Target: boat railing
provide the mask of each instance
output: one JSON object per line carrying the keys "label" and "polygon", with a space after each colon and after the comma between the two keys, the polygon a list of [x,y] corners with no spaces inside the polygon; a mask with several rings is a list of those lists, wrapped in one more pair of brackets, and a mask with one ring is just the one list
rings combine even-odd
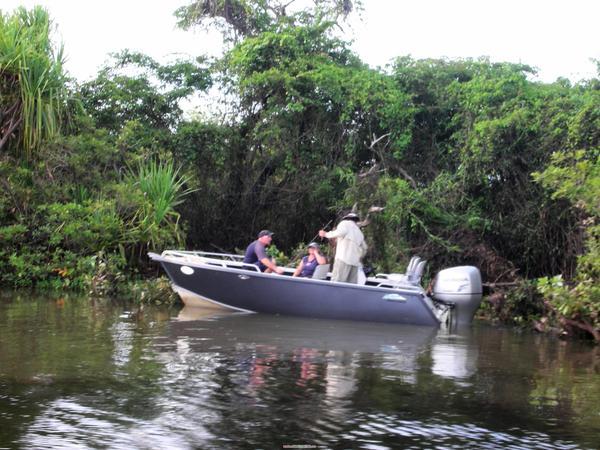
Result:
{"label": "boat railing", "polygon": [[378,273],[373,277],[367,278],[367,284],[369,284],[378,287],[385,287],[389,288],[398,289],[421,290],[421,287],[418,280],[412,280],[404,274],[393,273],[389,274],[382,273]]}
{"label": "boat railing", "polygon": [[[195,251],[164,250],[160,256],[179,260],[180,263],[188,263],[210,265],[225,268],[232,268],[252,271],[261,273],[260,268],[255,264],[244,263],[241,255]],[[412,282],[403,274],[394,273],[390,274],[379,273],[374,277],[367,278],[365,284],[372,287],[377,287],[406,290],[418,292],[422,290],[421,286],[417,283]],[[294,272],[294,268],[284,267],[284,275],[291,276]],[[331,277],[331,273],[328,273],[325,281]]]}
{"label": "boat railing", "polygon": [[421,291],[422,289],[420,285],[408,282],[404,280],[395,280],[387,279],[382,281],[374,278],[367,278],[367,284],[372,286],[386,288],[398,289],[414,291]]}
{"label": "boat railing", "polygon": [[184,261],[188,262],[218,266],[225,268],[235,268],[260,272],[259,267],[255,264],[244,263],[242,255],[195,251],[181,251],[165,250],[162,254],[163,257],[179,258]]}
{"label": "boat railing", "polygon": [[222,253],[211,252],[197,251],[188,251],[170,250],[166,250],[161,254],[164,256],[192,256],[205,257],[217,259],[222,259],[235,261],[239,261],[243,260],[244,256],[243,255]]}

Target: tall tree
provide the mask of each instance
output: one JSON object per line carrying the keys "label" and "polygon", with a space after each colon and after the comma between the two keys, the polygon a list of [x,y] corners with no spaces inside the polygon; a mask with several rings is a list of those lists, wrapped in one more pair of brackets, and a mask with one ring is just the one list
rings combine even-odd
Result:
{"label": "tall tree", "polygon": [[144,54],[124,50],[119,53],[113,54],[111,63],[102,68],[96,78],[83,84],[80,89],[81,98],[86,111],[94,118],[97,126],[117,134],[128,121],[137,121],[152,129],[169,129],[174,127],[181,118],[182,113],[180,101],[191,96],[195,93],[204,91],[210,87],[212,81],[206,62],[202,57],[191,60],[182,60],[167,64],[161,64]]}
{"label": "tall tree", "polygon": [[175,14],[179,21],[179,26],[185,29],[195,26],[212,27],[219,29],[228,40],[237,41],[241,38],[255,36],[266,31],[274,31],[278,26],[299,25],[313,25],[320,22],[330,22],[337,23],[346,18],[352,11],[363,8],[361,0],[311,0],[312,5],[291,0],[193,0],[189,4],[178,9]]}
{"label": "tall tree", "polygon": [[[343,42],[329,36],[330,22],[315,25],[282,27],[278,32],[268,31],[239,43],[224,58],[226,88],[234,94],[239,104],[233,122],[239,135],[237,151],[226,149],[225,173],[220,175],[220,180],[229,179],[229,174],[237,174],[234,181],[217,197],[228,196],[235,207],[222,208],[222,214],[235,215],[224,220],[222,230],[229,229],[228,236],[243,236],[244,241],[260,227],[276,225],[283,245],[290,246],[303,239],[309,239],[333,215],[329,209],[337,203],[355,172],[380,156],[370,145],[374,136],[387,135],[394,149],[399,151],[407,140],[405,135],[410,119],[410,110],[402,107],[408,100],[395,86],[392,79],[363,65]],[[204,163],[198,167],[202,181],[216,176],[205,169],[216,165]],[[209,155],[206,148],[197,148],[204,162]],[[178,147],[189,153],[190,141],[186,139],[187,145]],[[194,210],[207,215],[205,208],[197,206]]]}

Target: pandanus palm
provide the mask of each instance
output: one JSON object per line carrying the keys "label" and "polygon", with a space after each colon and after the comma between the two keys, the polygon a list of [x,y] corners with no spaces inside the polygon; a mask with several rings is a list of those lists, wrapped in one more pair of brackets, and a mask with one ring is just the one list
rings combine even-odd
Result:
{"label": "pandanus palm", "polygon": [[179,213],[174,209],[184,201],[184,197],[197,189],[187,187],[191,181],[189,177],[180,173],[180,169],[176,168],[173,162],[162,162],[152,161],[145,163],[140,163],[136,170],[130,170],[127,181],[132,188],[138,187],[144,198],[134,215],[131,226],[132,239],[137,242],[144,241],[148,247],[154,249],[165,243],[165,239],[174,239],[181,244],[182,236],[179,226]]}
{"label": "pandanus palm", "polygon": [[31,12],[22,7],[10,15],[5,15],[0,12],[0,151],[9,149],[19,156],[30,159],[43,142],[55,136],[60,129],[61,117],[66,97],[66,81],[63,71],[63,54],[62,47],[55,49],[50,39],[51,24],[47,11],[40,7],[35,7]]}

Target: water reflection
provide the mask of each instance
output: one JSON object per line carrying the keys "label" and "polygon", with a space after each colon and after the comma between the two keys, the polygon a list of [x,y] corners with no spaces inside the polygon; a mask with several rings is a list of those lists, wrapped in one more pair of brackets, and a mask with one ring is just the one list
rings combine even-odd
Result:
{"label": "water reflection", "polygon": [[[388,379],[394,378],[410,383],[414,383],[420,355],[427,351],[439,330],[430,327],[308,319],[249,314],[216,312],[197,308],[184,308],[178,316],[179,322],[172,323],[170,335],[177,349],[181,349],[184,342],[185,352],[211,352],[217,350],[224,352],[244,350],[253,356],[243,362],[248,365],[250,384],[254,387],[263,386],[277,362],[287,358],[297,377],[295,384],[308,387],[310,381],[318,380],[323,382],[327,396],[342,398],[348,396],[355,390],[356,378],[355,372],[364,359],[363,355],[378,354],[377,365],[390,372]],[[194,320],[203,321],[192,325],[186,322]],[[163,350],[170,351],[169,346],[162,346]]]}
{"label": "water reflection", "polygon": [[470,335],[470,330],[463,329],[461,334],[457,334],[445,335],[440,333],[432,347],[431,354],[433,363],[432,368],[433,373],[440,376],[458,379],[466,379],[475,373],[477,369],[479,347]]}
{"label": "water reflection", "polygon": [[297,389],[290,392],[292,396],[300,397],[310,390],[318,390],[323,397],[322,401],[332,407],[336,404],[335,399],[348,399],[356,389],[356,372],[372,354],[379,354],[375,364],[394,374],[388,377],[414,383],[414,372],[418,369],[418,357],[428,349],[437,333],[436,329],[429,327],[401,326],[388,324],[335,321],[234,313],[229,314],[193,308],[184,308],[170,328],[169,339],[171,345],[161,342],[160,351],[168,353],[171,357],[176,353],[178,358],[186,358],[192,353],[244,354],[239,360],[232,361],[227,370],[245,374],[248,393],[256,397],[259,389],[267,390],[266,396],[273,395],[274,383],[279,383],[283,377]]}
{"label": "water reflection", "polygon": [[600,394],[598,349],[489,327],[447,330],[396,325],[317,320],[185,309],[174,311],[65,298],[61,300],[14,298],[0,306],[0,448],[279,448],[283,445],[306,444],[334,448],[594,448],[600,447]]}
{"label": "water reflection", "polygon": [[169,335],[172,339],[189,339],[197,344],[196,350],[200,351],[210,349],[216,345],[227,347],[242,340],[247,343],[274,345],[281,350],[295,349],[300,347],[327,350],[376,353],[415,354],[439,333],[436,328],[379,323],[325,320],[233,312],[218,312],[197,308],[184,307],[179,313],[176,320],[171,325]]}

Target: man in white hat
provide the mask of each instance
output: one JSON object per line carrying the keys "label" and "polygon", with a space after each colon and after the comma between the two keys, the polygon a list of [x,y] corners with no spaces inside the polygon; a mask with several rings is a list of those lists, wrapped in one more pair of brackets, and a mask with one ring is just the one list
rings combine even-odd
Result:
{"label": "man in white hat", "polygon": [[329,232],[322,230],[319,231],[319,236],[324,237],[329,239],[336,238],[336,250],[331,281],[357,283],[358,279],[358,271],[361,264],[360,260],[366,254],[367,248],[363,234],[357,224],[359,217],[356,213],[348,213],[342,219],[335,229]]}

